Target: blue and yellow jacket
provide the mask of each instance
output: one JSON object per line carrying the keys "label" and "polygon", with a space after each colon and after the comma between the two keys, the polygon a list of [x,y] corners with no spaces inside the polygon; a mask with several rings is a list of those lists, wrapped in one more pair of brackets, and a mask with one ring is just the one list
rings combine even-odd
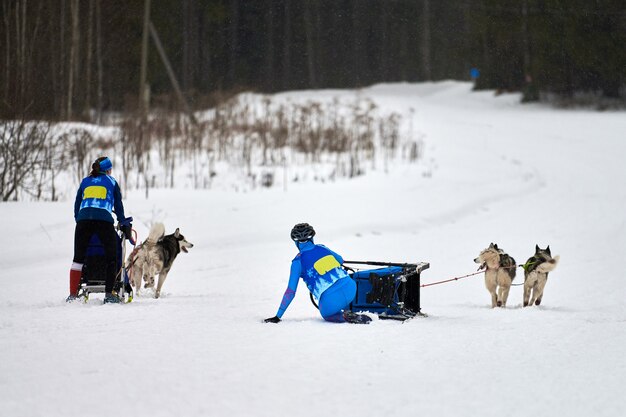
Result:
{"label": "blue and yellow jacket", "polygon": [[118,222],[122,222],[125,218],[120,187],[114,178],[105,174],[101,174],[97,176],[89,176],[83,179],[77,192],[74,208],[74,216],[76,221],[87,220],[96,220],[114,223],[112,213],[115,212]]}
{"label": "blue and yellow jacket", "polygon": [[312,240],[304,243],[297,243],[299,252],[292,261],[289,282],[276,316],[281,317],[295,296],[298,284],[301,277],[309,290],[318,301],[323,292],[341,278],[349,277],[347,273],[341,266],[343,259],[341,256],[324,246],[314,244]]}

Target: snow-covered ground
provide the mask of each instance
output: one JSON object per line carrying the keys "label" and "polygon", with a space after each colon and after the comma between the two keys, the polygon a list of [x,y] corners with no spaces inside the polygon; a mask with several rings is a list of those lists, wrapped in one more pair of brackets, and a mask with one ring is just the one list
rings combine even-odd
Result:
{"label": "snow-covered ground", "polygon": [[[73,202],[0,204],[0,415],[9,417],[130,415],[135,416],[463,416],[626,416],[626,354],[626,275],[626,186],[626,113],[565,110],[518,104],[519,96],[472,92],[470,83],[444,83],[379,85],[357,92],[373,99],[381,108],[403,112],[413,107],[415,129],[423,135],[425,155],[417,164],[396,166],[389,174],[369,171],[365,177],[325,184],[303,183],[245,193],[221,191],[155,190],[146,201],[141,191],[125,197],[126,213],[133,216],[140,240],[146,237],[150,222],[162,220],[170,233],[178,226],[195,247],[177,259],[159,300],[141,296],[127,305],[102,305],[97,296],[86,305],[65,303],[73,241]],[[370,326],[325,323],[316,313],[301,282],[296,298],[278,325],[261,322],[275,313],[287,283],[290,262],[296,251],[288,236],[292,224],[305,221],[317,227],[317,242],[326,244],[348,259],[431,263],[422,276],[423,284],[475,272],[474,256],[493,241],[522,263],[533,254],[535,244],[549,245],[562,261],[550,276],[541,307],[521,308],[522,287],[512,288],[507,309],[493,309],[481,275],[422,289],[422,309],[429,316],[404,323],[375,320]],[[356,95],[355,91],[288,92],[292,99]],[[515,283],[523,282],[521,268]]]}

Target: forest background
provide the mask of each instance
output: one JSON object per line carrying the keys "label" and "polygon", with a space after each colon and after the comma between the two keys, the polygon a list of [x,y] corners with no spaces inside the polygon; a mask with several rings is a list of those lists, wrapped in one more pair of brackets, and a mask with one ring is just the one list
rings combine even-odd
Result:
{"label": "forest background", "polygon": [[[175,96],[174,83],[178,82],[190,109],[210,108],[242,90],[269,93],[298,89],[357,88],[380,82],[410,82],[448,79],[475,80],[475,88],[523,92],[523,101],[553,100],[563,103],[588,100],[602,107],[625,104],[626,92],[626,3],[622,0],[306,0],[183,0],[179,1],[157,0],[2,0],[0,30],[0,117],[99,122],[110,112],[131,112],[144,105],[179,110],[182,102]],[[148,43],[146,84],[141,85],[141,55],[146,7],[150,12],[151,39]],[[169,75],[162,56],[167,57],[176,81]]]}

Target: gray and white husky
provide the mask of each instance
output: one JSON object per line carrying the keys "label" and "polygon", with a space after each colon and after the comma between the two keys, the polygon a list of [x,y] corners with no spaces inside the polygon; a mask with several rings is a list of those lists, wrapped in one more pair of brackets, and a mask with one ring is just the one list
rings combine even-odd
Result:
{"label": "gray and white husky", "polygon": [[524,285],[524,294],[523,303],[524,307],[534,304],[540,305],[547,280],[549,272],[554,271],[560,258],[559,254],[552,258],[549,245],[545,250],[536,245],[534,256],[530,257],[527,262],[523,265],[525,278]]}
{"label": "gray and white husky", "polygon": [[158,282],[155,293],[155,298],[159,298],[163,284],[177,256],[181,251],[187,253],[189,248],[193,248],[193,244],[187,241],[178,228],[173,234],[165,235],[165,226],[161,223],[155,223],[151,228],[147,239],[129,257],[127,265],[130,265],[130,282],[137,292],[141,288],[142,278],[145,283],[145,288],[154,288],[155,280],[155,275],[159,276]]}
{"label": "gray and white husky", "polygon": [[491,296],[492,304],[492,308],[499,307],[506,307],[506,304],[512,282],[516,275],[516,264],[514,259],[502,250],[498,248],[497,244],[491,243],[489,247],[480,252],[478,257],[474,259],[474,262],[480,264],[479,270],[485,269],[485,285]]}

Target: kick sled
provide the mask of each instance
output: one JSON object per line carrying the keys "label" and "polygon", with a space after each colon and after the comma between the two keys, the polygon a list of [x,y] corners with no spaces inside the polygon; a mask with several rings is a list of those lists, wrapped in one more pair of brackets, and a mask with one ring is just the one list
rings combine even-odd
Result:
{"label": "kick sled", "polygon": [[[403,321],[419,316],[426,316],[422,313],[420,304],[421,272],[430,267],[429,263],[422,262],[413,264],[409,263],[397,263],[362,261],[344,261],[343,266],[357,285],[356,297],[350,305],[349,310],[354,313],[367,312],[376,314],[381,319],[398,320]],[[317,308],[315,301],[311,294],[311,300]],[[374,269],[370,267],[379,267]]]}
{"label": "kick sled", "polygon": [[104,259],[104,247],[97,235],[93,235],[89,242],[85,260],[83,265],[81,281],[77,298],[87,302],[91,294],[100,293],[105,293],[105,285],[107,269],[112,267],[116,270],[116,275],[113,289],[113,293],[117,295],[122,303],[127,303],[133,301],[133,290],[130,284],[128,274],[125,265],[126,240],[118,224],[116,228],[117,244],[117,253],[115,266],[107,265]]}

